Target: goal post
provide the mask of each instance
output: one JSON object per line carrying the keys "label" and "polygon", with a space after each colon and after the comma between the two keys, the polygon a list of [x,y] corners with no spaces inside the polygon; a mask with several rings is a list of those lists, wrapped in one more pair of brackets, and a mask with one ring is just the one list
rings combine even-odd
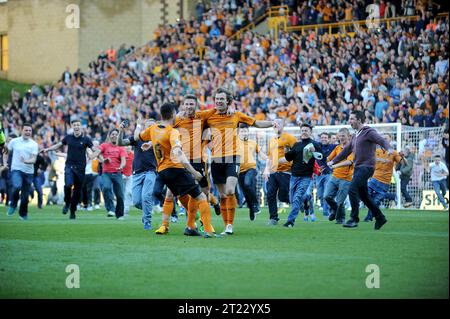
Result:
{"label": "goal post", "polygon": [[[433,190],[430,175],[427,169],[432,160],[432,156],[436,154],[443,156],[444,149],[441,143],[445,127],[433,127],[427,128],[406,126],[399,123],[380,123],[367,125],[374,128],[381,134],[387,133],[391,139],[391,145],[398,151],[402,151],[407,145],[414,155],[414,162],[413,173],[407,189],[413,200],[413,206],[408,209],[421,208],[424,196]],[[250,133],[250,139],[256,140],[261,149],[267,153],[268,141],[276,135],[273,129],[261,129],[251,128]],[[342,128],[348,128],[353,135],[354,131],[349,125],[332,125],[328,126],[317,126],[313,128],[312,138],[317,141],[320,140],[319,135],[324,132],[334,135]],[[392,179],[390,192],[396,195],[396,208],[401,209],[403,200],[401,192],[400,176],[394,171]],[[262,179],[262,168],[264,165],[258,158],[258,166],[259,176],[257,182],[258,194],[264,186],[264,182]],[[299,139],[300,137],[300,128],[297,126],[287,126],[283,130]],[[435,207],[440,204],[436,203],[429,207]]]}

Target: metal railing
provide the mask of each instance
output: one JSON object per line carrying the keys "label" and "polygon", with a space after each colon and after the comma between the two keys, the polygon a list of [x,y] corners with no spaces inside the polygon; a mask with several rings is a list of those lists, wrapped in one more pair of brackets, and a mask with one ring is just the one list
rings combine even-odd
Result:
{"label": "metal railing", "polygon": [[283,16],[283,15],[287,17],[289,14],[289,8],[286,4],[281,6],[273,6],[269,8],[268,9],[264,14],[258,17],[253,21],[242,28],[229,37],[229,39],[240,39],[243,33],[253,29],[254,28],[262,21],[267,18],[277,17],[279,16]]}
{"label": "metal railing", "polygon": [[[368,29],[370,24],[371,27],[385,26],[388,30],[392,28],[393,24],[399,22],[417,22],[420,17],[418,16],[403,16],[399,17],[389,18],[366,20],[346,21],[342,22],[328,23],[311,25],[289,26],[285,28],[285,31],[290,32],[299,32],[303,35],[305,32],[313,30],[317,32],[320,30],[327,29],[330,35],[336,33],[340,32],[347,33],[348,28],[359,29],[363,28]],[[439,13],[436,19],[448,17],[449,13]]]}

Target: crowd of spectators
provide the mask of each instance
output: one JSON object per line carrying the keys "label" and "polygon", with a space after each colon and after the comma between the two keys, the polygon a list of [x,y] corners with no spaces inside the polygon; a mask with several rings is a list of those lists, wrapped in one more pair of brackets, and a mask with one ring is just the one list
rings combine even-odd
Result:
{"label": "crowd of spectators", "polygon": [[[192,93],[197,95],[203,109],[213,108],[212,92],[219,87],[224,85],[234,91],[236,108],[259,119],[286,118],[289,126],[306,120],[313,125],[346,124],[351,109],[365,110],[368,123],[385,123],[400,122],[405,125],[427,127],[448,125],[448,72],[449,26],[448,15],[435,19],[435,8],[408,0],[399,3],[376,1],[381,11],[392,5],[398,14],[420,14],[420,21],[405,21],[373,30],[356,28],[350,33],[339,32],[335,35],[312,31],[302,34],[280,32],[279,38],[247,31],[239,37],[233,36],[239,29],[257,18],[273,5],[286,4],[290,9],[286,15],[291,24],[302,24],[338,21],[345,20],[347,8],[353,8],[350,20],[363,19],[367,14],[363,9],[369,2],[360,0],[287,1],[283,2],[256,0],[249,1],[223,0],[211,2],[211,8],[206,8],[201,1],[195,8],[196,15],[188,20],[181,20],[173,25],[160,26],[154,32],[154,38],[147,44],[139,48],[124,45],[116,49],[112,47],[104,51],[84,70],[65,70],[57,83],[43,86],[35,85],[23,96],[13,91],[10,102],[2,107],[3,125],[6,134],[17,133],[23,123],[33,122],[35,140],[45,146],[59,140],[69,127],[70,117],[80,117],[87,133],[95,139],[103,140],[108,130],[124,119],[135,120],[139,115],[156,118],[160,104],[169,101],[178,103],[184,94]],[[332,15],[323,14],[331,7]],[[413,12],[408,9],[411,3],[415,6]],[[307,12],[314,10],[314,18]]]}

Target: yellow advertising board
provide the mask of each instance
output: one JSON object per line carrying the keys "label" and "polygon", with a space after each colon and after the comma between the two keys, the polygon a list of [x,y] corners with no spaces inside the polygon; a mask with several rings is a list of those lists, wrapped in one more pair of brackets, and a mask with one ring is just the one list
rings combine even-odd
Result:
{"label": "yellow advertising board", "polygon": [[[422,202],[420,208],[422,210],[443,210],[444,208],[442,204],[440,203],[438,198],[434,190],[423,190],[423,197]],[[449,194],[448,190],[445,196],[445,198],[448,205],[449,202]]]}

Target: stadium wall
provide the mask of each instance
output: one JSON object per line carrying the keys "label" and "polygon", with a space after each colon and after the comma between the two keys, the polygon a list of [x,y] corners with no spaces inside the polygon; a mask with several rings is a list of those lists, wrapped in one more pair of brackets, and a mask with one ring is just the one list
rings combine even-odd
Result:
{"label": "stadium wall", "polygon": [[[180,15],[180,1],[184,1],[183,12],[186,18],[195,0],[62,0],[10,0],[5,3],[0,4],[0,33],[8,34],[9,44],[9,66],[8,71],[0,76],[12,81],[31,83],[47,83],[58,80],[68,65],[72,73],[79,67],[85,71],[89,62],[95,59],[99,52],[107,49],[112,45],[117,49],[122,44],[140,46],[153,39],[153,32],[164,20],[171,24],[176,22]],[[72,13],[65,10],[70,3],[78,6],[80,10],[80,27],[71,29],[66,27],[66,18]],[[162,9],[164,1],[167,7],[164,15]]]}
{"label": "stadium wall", "polygon": [[[0,35],[5,34],[7,34],[8,26],[8,14],[7,12],[8,8],[6,4],[7,3],[0,3]],[[7,75],[7,73],[0,70],[0,79],[6,79]]]}
{"label": "stadium wall", "polygon": [[45,82],[55,80],[64,70],[67,65],[74,69],[78,64],[78,30],[65,28],[65,9],[68,4],[79,2],[75,0],[16,0],[7,2],[7,32],[9,40],[9,66],[7,79],[18,82]]}
{"label": "stadium wall", "polygon": [[80,32],[80,67],[85,70],[89,63],[98,55],[100,51],[105,50],[112,46],[117,49],[123,43],[128,45],[132,44],[137,45],[141,44],[141,26],[142,22],[141,7],[141,1],[137,0],[129,1],[123,1],[95,0],[97,1],[82,0],[80,6],[81,20],[79,32]]}
{"label": "stadium wall", "polygon": [[6,32],[7,28],[7,7],[6,3],[0,3],[0,32]]}

